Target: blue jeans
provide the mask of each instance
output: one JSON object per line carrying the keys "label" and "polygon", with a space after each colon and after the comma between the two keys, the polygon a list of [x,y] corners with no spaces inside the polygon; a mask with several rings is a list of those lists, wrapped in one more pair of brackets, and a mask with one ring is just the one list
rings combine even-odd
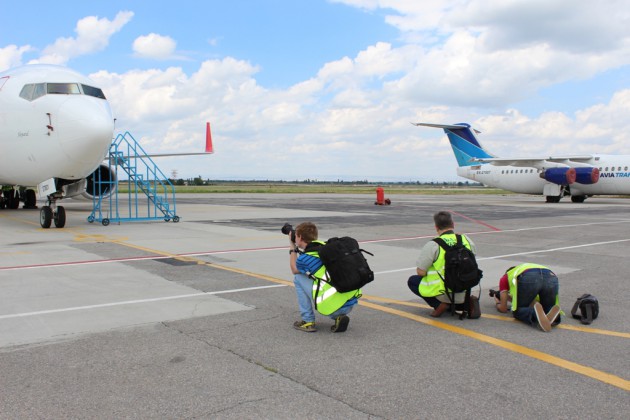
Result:
{"label": "blue jeans", "polygon": [[[517,307],[513,314],[515,318],[527,324],[534,326],[538,324],[534,308],[529,307],[538,295],[540,303],[547,314],[556,303],[556,297],[559,291],[559,284],[557,276],[551,270],[535,268],[533,269],[528,269],[517,278]],[[560,323],[560,315],[553,324]]]}
{"label": "blue jeans", "polygon": [[[294,282],[301,319],[306,322],[315,322],[315,313],[313,309],[312,288],[313,290],[313,280],[304,274],[299,273],[294,276]],[[328,316],[334,320],[339,316],[348,314],[358,302],[358,299],[352,298],[345,303],[342,307]]]}

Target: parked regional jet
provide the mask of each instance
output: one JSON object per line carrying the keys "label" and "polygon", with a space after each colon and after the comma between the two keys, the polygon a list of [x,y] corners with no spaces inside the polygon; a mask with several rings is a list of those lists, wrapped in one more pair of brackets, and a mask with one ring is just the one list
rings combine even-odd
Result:
{"label": "parked regional jet", "polygon": [[[37,186],[39,197],[46,198],[47,204],[40,209],[40,223],[43,228],[49,228],[53,222],[57,228],[65,227],[66,217],[64,208],[56,204],[57,200],[79,196],[89,199],[106,196],[112,193],[109,182],[94,182],[95,177],[102,181],[116,181],[116,174],[103,162],[113,139],[114,120],[110,106],[103,92],[92,80],[66,67],[50,65],[28,65],[0,73],[0,157],[0,186],[3,190],[0,196],[0,208],[18,208],[21,200],[26,208],[36,208],[36,193],[31,187]],[[206,137],[206,153],[180,153],[151,156],[171,156],[194,155],[213,153],[208,122]]]}
{"label": "parked regional jet", "polygon": [[457,175],[493,187],[524,194],[543,194],[547,202],[556,203],[565,195],[571,196],[572,202],[581,203],[588,197],[595,195],[630,195],[630,155],[607,155],[555,156],[544,158],[502,158],[496,157],[483,148],[475,136],[469,124],[461,123],[452,125],[419,123],[411,123],[415,125],[443,129],[448,138],[458,163]]}

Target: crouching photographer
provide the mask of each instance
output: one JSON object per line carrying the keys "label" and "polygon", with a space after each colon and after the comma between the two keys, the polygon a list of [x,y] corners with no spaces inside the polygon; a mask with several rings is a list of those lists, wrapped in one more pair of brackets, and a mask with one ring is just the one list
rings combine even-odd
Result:
{"label": "crouching photographer", "polygon": [[289,262],[291,271],[294,275],[294,282],[301,319],[293,324],[295,329],[306,332],[313,332],[317,331],[315,323],[315,313],[313,307],[320,313],[329,317],[334,320],[334,324],[331,328],[332,332],[344,332],[348,328],[349,320],[348,314],[358,302],[356,291],[342,293],[338,292],[328,283],[320,280],[326,275],[326,268],[319,257],[318,249],[326,243],[318,240],[318,230],[315,224],[308,222],[300,223],[294,230],[288,222],[282,227],[281,232],[289,236],[290,247],[289,252],[290,258]]}
{"label": "crouching photographer", "polygon": [[499,290],[489,289],[489,295],[494,298],[496,307],[499,312],[505,313],[511,310],[514,318],[533,327],[537,327],[546,332],[551,331],[552,327],[561,323],[561,310],[559,304],[559,283],[557,275],[547,267],[539,264],[529,263],[524,263],[508,268],[499,281]]}

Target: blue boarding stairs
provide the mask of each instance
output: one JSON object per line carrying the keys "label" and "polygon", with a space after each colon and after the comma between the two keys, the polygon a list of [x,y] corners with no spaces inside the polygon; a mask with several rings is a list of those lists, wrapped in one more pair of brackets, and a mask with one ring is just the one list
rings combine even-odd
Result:
{"label": "blue boarding stairs", "polygon": [[[87,220],[91,223],[99,222],[106,226],[112,223],[158,220],[178,222],[180,218],[176,214],[175,188],[170,181],[157,166],[129,132],[117,135],[110,147],[108,157],[108,171],[97,170],[93,175],[95,191],[102,191],[107,193],[93,195],[93,209]],[[120,180],[121,175],[127,174],[127,180]],[[126,192],[119,192],[121,187],[125,187]]]}

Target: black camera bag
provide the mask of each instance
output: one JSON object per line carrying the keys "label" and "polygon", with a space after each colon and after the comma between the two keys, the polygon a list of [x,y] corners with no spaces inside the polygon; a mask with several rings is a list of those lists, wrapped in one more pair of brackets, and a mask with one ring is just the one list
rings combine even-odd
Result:
{"label": "black camera bag", "polygon": [[[572,317],[581,321],[581,323],[586,325],[591,324],[592,320],[597,319],[599,312],[599,306],[598,301],[596,297],[590,294],[584,294],[578,298],[572,308],[571,313]],[[580,310],[580,314],[578,316],[577,312],[578,308]]]}
{"label": "black camera bag", "polygon": [[338,292],[342,293],[356,290],[368,283],[374,280],[374,273],[370,268],[367,261],[363,255],[365,253],[373,255],[369,252],[359,248],[358,242],[354,238],[348,237],[332,237],[325,244],[318,249],[319,257],[326,268],[330,280],[329,282]]}

